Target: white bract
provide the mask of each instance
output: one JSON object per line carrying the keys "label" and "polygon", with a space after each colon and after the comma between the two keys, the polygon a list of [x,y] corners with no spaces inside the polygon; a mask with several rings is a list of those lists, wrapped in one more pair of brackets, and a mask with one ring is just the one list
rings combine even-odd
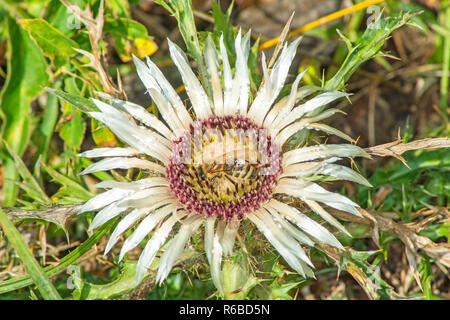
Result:
{"label": "white bract", "polygon": [[[334,163],[346,157],[370,157],[363,149],[351,144],[333,144],[302,147],[282,153],[283,146],[301,130],[319,130],[353,141],[350,137],[335,129],[317,122],[335,114],[340,110],[323,108],[328,104],[347,95],[341,92],[325,92],[305,101],[305,97],[318,90],[299,86],[303,73],[299,74],[287,96],[276,100],[284,84],[301,38],[285,45],[272,69],[268,69],[263,55],[262,66],[264,74],[263,83],[250,104],[250,81],[247,63],[250,45],[250,33],[242,37],[240,31],[235,40],[236,63],[232,71],[222,37],[219,52],[210,37],[205,42],[204,55],[211,93],[210,97],[191,68],[186,56],[179,47],[169,41],[170,55],[180,73],[190,100],[189,111],[162,73],[149,58],[146,63],[134,57],[138,74],[156,105],[162,120],[146,111],[143,107],[102,94],[98,94],[105,102],[92,99],[100,111],[89,114],[108,127],[130,147],[118,148],[100,148],[80,153],[85,157],[107,157],[85,169],[82,174],[108,170],[137,168],[146,172],[141,180],[129,182],[103,181],[96,187],[109,189],[83,204],[80,212],[100,210],[92,222],[91,230],[118,216],[122,216],[109,240],[105,253],[109,252],[127,230],[134,228],[132,234],[125,240],[120,253],[120,260],[128,252],[136,247],[150,234],[137,264],[137,284],[143,279],[162,246],[169,242],[160,258],[156,279],[160,283],[165,279],[192,236],[201,226],[204,231],[204,248],[211,270],[212,279],[219,291],[223,292],[221,265],[222,255],[231,255],[242,219],[249,219],[276,249],[289,265],[302,276],[313,277],[312,264],[302,245],[314,246],[318,241],[343,250],[343,247],[331,232],[296,208],[279,200],[290,197],[300,200],[331,225],[348,235],[343,225],[330,214],[323,205],[358,215],[357,204],[342,195],[328,191],[310,179],[320,175],[349,180],[370,186],[367,180],[355,171]],[[239,149],[244,158],[231,164],[219,166],[187,163],[178,164],[173,161],[177,143],[181,140],[190,143],[186,136],[200,120],[200,130],[209,125],[221,132],[229,129],[256,128],[266,131],[276,149],[268,159],[280,159],[279,168],[265,176],[261,175],[261,164],[249,163],[244,154],[252,148],[244,138],[232,153]],[[199,150],[217,150],[218,137],[208,137]],[[222,140],[237,141],[236,136]]]}

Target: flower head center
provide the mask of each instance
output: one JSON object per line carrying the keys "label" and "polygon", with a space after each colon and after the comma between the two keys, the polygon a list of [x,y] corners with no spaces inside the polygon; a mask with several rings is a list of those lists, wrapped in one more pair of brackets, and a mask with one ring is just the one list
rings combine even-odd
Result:
{"label": "flower head center", "polygon": [[167,169],[167,175],[171,188],[179,200],[187,210],[228,219],[234,217],[243,218],[245,213],[258,209],[260,204],[268,200],[281,169],[278,146],[274,144],[264,128],[259,127],[247,118],[240,116],[217,116],[198,121],[184,134],[175,141],[171,159]]}

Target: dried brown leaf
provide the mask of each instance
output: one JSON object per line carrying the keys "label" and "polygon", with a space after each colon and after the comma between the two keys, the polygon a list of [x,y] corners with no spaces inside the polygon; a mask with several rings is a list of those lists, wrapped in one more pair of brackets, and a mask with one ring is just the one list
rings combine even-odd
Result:
{"label": "dried brown leaf", "polygon": [[66,206],[56,206],[44,211],[32,210],[26,210],[18,208],[4,208],[4,209],[8,216],[14,219],[37,219],[47,221],[53,223],[57,225],[65,230],[65,225],[69,217],[77,213],[77,212],[81,207],[81,205],[68,205]]}
{"label": "dried brown leaf", "polygon": [[76,17],[86,26],[91,44],[92,53],[82,50],[76,50],[90,59],[90,64],[84,65],[94,68],[98,73],[99,79],[105,92],[112,95],[123,99],[125,96],[124,92],[118,89],[111,79],[107,72],[103,62],[104,61],[102,53],[98,45],[102,38],[104,21],[104,0],[101,0],[98,14],[96,18],[94,18],[89,5],[83,10],[76,5],[71,3],[66,0],[61,0],[64,5],[69,8]]}
{"label": "dried brown leaf", "polygon": [[423,139],[414,141],[407,143],[403,143],[403,139],[398,140],[388,143],[372,147],[367,148],[365,149],[369,154],[382,157],[391,156],[396,158],[403,162],[407,166],[405,159],[401,156],[404,152],[412,150],[425,149],[430,149],[445,148],[450,147],[450,138],[427,138]]}
{"label": "dried brown leaf", "polygon": [[272,66],[273,66],[277,58],[283,47],[285,41],[289,33],[289,31],[295,12],[293,12],[284,27],[274,51],[274,52],[268,65],[269,70]]}
{"label": "dried brown leaf", "polygon": [[381,232],[385,232],[397,236],[410,251],[416,253],[420,250],[432,258],[445,267],[450,268],[450,243],[436,243],[426,237],[417,234],[414,226],[395,222],[393,219],[377,214],[373,214],[363,209],[359,208],[359,211],[363,214],[364,211],[364,218],[357,217],[351,214],[334,209],[328,208],[330,213],[343,220],[360,223],[374,227],[374,223],[372,219],[367,218],[368,215],[375,219],[378,227]]}

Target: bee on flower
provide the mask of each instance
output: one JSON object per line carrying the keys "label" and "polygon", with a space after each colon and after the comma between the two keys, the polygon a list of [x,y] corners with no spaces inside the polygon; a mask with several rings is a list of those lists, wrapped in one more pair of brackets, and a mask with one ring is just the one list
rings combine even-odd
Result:
{"label": "bee on flower", "polygon": [[160,258],[156,279],[160,284],[164,281],[193,234],[202,229],[206,256],[210,266],[212,279],[219,292],[223,292],[221,269],[222,256],[232,255],[241,221],[250,220],[281,255],[290,267],[304,277],[314,277],[313,265],[303,247],[323,243],[344,250],[343,246],[327,228],[310,218],[298,208],[286,203],[283,199],[298,199],[331,225],[348,234],[343,225],[327,212],[327,206],[359,216],[358,205],[342,195],[328,191],[311,179],[323,175],[370,185],[366,179],[351,169],[335,163],[345,157],[370,157],[363,149],[350,143],[293,147],[287,142],[301,130],[317,130],[336,135],[350,142],[355,142],[342,132],[319,122],[341,111],[324,106],[349,94],[338,92],[323,92],[307,100],[318,88],[299,87],[304,72],[297,76],[287,96],[277,100],[286,79],[301,38],[285,46],[270,71],[262,54],[263,81],[250,104],[250,79],[247,63],[250,47],[250,33],[243,35],[239,32],[235,39],[236,61],[233,74],[222,37],[218,51],[210,36],[206,40],[203,55],[209,79],[209,90],[205,89],[192,70],[184,52],[169,40],[170,55],[181,75],[189,100],[187,108],[159,69],[149,58],[144,62],[134,56],[138,74],[163,119],[160,119],[134,103],[119,100],[105,94],[99,94],[105,102],[92,99],[100,111],[89,114],[107,126],[129,147],[121,148],[99,148],[83,152],[81,156],[92,158],[105,157],[84,170],[83,174],[109,170],[138,168],[145,173],[143,178],[132,182],[102,181],[95,187],[108,189],[84,204],[79,212],[98,211],[90,226],[92,230],[120,215],[120,219],[107,244],[105,254],[109,252],[125,231],[135,228],[121,248],[119,260],[149,236],[137,264],[136,281],[141,282],[161,248],[166,247]]}

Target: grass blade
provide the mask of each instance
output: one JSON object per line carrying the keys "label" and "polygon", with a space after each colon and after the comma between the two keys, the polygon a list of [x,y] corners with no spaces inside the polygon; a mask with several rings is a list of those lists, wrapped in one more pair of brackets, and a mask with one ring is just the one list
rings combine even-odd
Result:
{"label": "grass blade", "polygon": [[39,264],[35,259],[21,235],[12,222],[8,218],[0,207],[0,225],[4,232],[8,240],[14,248],[17,253],[24,264],[27,271],[30,277],[37,287],[44,299],[49,300],[61,300],[61,297]]}
{"label": "grass blade", "polygon": [[[101,227],[91,236],[85,242],[63,258],[60,261],[58,265],[51,267],[44,268],[45,275],[49,277],[56,274],[60,272],[79,259],[83,255],[88,252],[90,248],[96,244],[110,228],[115,222],[115,218]],[[0,295],[9,292],[32,285],[33,281],[29,274],[24,276],[1,282],[0,285]]]}

